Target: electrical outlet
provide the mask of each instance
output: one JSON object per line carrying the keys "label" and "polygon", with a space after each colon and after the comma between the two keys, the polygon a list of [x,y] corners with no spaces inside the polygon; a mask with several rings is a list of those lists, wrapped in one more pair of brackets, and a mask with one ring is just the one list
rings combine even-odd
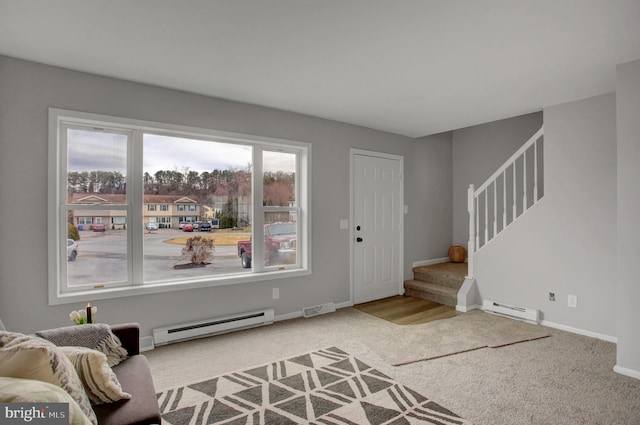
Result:
{"label": "electrical outlet", "polygon": [[577,304],[578,298],[576,295],[568,295],[568,306],[572,308],[577,308]]}
{"label": "electrical outlet", "polygon": [[275,299],[279,299],[279,288],[273,288],[272,293],[272,298]]}
{"label": "electrical outlet", "polygon": [[549,296],[548,297],[549,301],[555,301],[555,293],[551,292],[549,292]]}

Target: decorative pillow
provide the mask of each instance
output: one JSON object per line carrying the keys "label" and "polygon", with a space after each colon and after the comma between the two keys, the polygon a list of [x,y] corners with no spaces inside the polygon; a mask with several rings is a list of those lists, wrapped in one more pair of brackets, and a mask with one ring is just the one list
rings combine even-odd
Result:
{"label": "decorative pillow", "polygon": [[127,351],[122,346],[121,342],[117,336],[113,334],[109,326],[105,324],[85,324],[40,331],[36,332],[36,335],[49,341],[58,346],[80,346],[90,348],[104,353],[107,357],[109,366],[112,367],[118,364],[123,360],[127,358]]}
{"label": "decorative pillow", "polygon": [[123,399],[130,399],[131,395],[123,391],[121,386],[115,374],[108,364],[106,356],[99,351],[84,347],[67,347],[59,347],[65,355],[69,358],[85,388],[92,404],[102,404],[109,403]]}
{"label": "decorative pillow", "polygon": [[92,423],[72,397],[68,393],[58,386],[45,382],[36,380],[5,377],[0,377],[0,402],[7,403],[67,403],[69,406],[69,425],[92,425]]}
{"label": "decorative pillow", "polygon": [[50,383],[64,389],[77,403],[85,414],[93,423],[97,425],[97,419],[92,409],[86,392],[70,360],[53,344],[40,338],[12,332],[0,331],[0,376],[29,379],[33,379]]}

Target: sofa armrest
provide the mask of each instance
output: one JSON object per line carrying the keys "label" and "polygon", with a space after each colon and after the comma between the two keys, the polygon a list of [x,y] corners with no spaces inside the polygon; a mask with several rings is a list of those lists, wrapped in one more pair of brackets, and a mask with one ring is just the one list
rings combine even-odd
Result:
{"label": "sofa armrest", "polygon": [[127,351],[129,356],[140,354],[140,329],[138,323],[125,323],[123,324],[109,325],[112,331],[120,340],[123,346]]}

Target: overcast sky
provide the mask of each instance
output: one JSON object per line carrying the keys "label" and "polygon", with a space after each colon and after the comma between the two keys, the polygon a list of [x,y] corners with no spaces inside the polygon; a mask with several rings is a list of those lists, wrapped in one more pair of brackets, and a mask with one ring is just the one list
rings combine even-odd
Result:
{"label": "overcast sky", "polygon": [[175,170],[183,172],[185,168],[201,173],[205,171],[246,168],[252,161],[252,147],[225,143],[206,142],[189,139],[154,135],[144,135],[144,170],[152,174],[160,170]]}
{"label": "overcast sky", "polygon": [[[144,171],[153,174],[160,170],[176,170],[184,173],[185,168],[201,173],[207,171],[233,169],[245,169],[251,162],[252,150],[250,146],[221,143],[147,134],[144,138]],[[68,171],[92,171],[97,170],[118,171],[126,175],[126,136],[112,133],[101,133],[76,130],[70,130],[68,149]],[[265,153],[265,171],[281,171],[294,172],[295,163],[293,155],[274,152]]]}

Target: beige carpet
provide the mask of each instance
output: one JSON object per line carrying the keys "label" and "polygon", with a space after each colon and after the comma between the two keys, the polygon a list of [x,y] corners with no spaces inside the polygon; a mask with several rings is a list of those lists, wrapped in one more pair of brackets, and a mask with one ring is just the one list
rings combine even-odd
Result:
{"label": "beige carpet", "polygon": [[[306,319],[301,318],[278,322],[274,325],[161,347],[144,353],[149,360],[157,391],[202,381],[209,377],[220,375],[327,347],[337,346],[385,374],[477,425],[569,425],[584,424],[615,425],[640,424],[640,381],[614,373],[613,368],[616,363],[616,344],[551,328],[539,327],[550,332],[551,337],[490,349],[481,349],[395,367],[388,364],[373,348],[402,327],[347,307],[334,313]],[[487,315],[489,319],[501,319],[493,315]]]}
{"label": "beige carpet", "polygon": [[370,347],[389,363],[395,366],[442,357],[483,348],[495,348],[512,344],[543,338],[550,335],[547,328],[474,310],[448,319],[431,322],[423,325],[406,326],[398,327]]}

